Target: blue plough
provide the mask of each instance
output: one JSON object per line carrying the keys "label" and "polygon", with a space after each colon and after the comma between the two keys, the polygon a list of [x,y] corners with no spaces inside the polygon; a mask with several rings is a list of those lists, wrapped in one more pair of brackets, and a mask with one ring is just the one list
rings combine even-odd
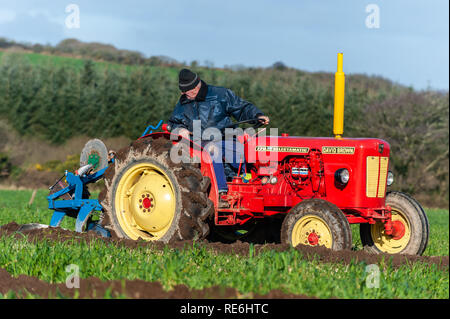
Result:
{"label": "blue plough", "polygon": [[[99,224],[99,222],[92,219],[94,212],[101,213],[103,208],[97,199],[89,199],[90,194],[87,190],[86,185],[97,181],[102,178],[108,166],[92,174],[84,174],[90,169],[89,165],[80,168],[77,172],[73,173],[66,171],[63,177],[50,188],[51,191],[65,176],[66,181],[68,185],[62,189],[51,194],[47,198],[49,204],[48,208],[54,211],[49,226],[54,227],[59,227],[62,221],[65,216],[71,217],[76,219],[75,231],[80,232],[91,230],[105,237],[111,237],[110,232]],[[151,125],[147,127],[141,137],[150,134],[162,125],[163,121],[161,120],[156,127]],[[114,158],[112,158],[110,163],[114,163]]]}

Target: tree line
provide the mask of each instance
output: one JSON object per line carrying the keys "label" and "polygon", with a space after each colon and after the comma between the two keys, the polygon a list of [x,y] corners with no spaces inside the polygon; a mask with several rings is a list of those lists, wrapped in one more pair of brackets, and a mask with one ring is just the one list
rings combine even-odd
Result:
{"label": "tree line", "polygon": [[17,42],[6,38],[0,37],[0,49],[12,49],[17,48],[21,50],[37,53],[47,53],[53,55],[67,55],[75,57],[80,57],[92,59],[98,61],[103,61],[131,65],[167,66],[178,66],[181,64],[174,59],[166,56],[157,56],[145,57],[141,52],[116,48],[112,45],[95,42],[83,42],[73,38],[65,39],[55,45],[45,44]]}

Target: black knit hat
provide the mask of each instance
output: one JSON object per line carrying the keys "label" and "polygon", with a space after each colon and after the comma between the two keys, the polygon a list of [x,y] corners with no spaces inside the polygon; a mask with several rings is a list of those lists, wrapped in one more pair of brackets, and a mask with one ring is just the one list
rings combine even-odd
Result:
{"label": "black knit hat", "polygon": [[200,80],[197,74],[187,69],[182,69],[179,73],[179,89],[183,92],[185,92],[191,90],[197,86],[200,81]]}

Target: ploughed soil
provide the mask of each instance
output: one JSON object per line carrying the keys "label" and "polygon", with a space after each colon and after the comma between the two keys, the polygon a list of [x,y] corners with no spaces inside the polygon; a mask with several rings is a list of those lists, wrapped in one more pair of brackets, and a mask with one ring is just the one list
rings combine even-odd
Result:
{"label": "ploughed soil", "polygon": [[[184,285],[177,285],[167,292],[159,282],[148,282],[141,280],[123,280],[103,281],[95,277],[80,279],[79,288],[68,288],[65,283],[49,283],[34,277],[23,275],[14,277],[4,269],[0,268],[0,293],[5,294],[12,290],[17,298],[25,298],[28,293],[44,298],[66,297],[91,298],[117,297],[155,299],[201,299],[205,298],[222,299],[252,298],[261,299],[267,298],[276,299],[283,299],[288,298],[297,299],[312,298],[307,296],[291,294],[278,290],[273,290],[264,295],[251,293],[247,294],[240,294],[235,288],[215,286],[198,290],[192,289]],[[29,242],[40,241],[45,239],[62,242],[69,240],[73,242],[100,240],[112,245],[121,245],[131,248],[149,246],[155,249],[162,249],[167,246],[174,249],[189,249],[194,245],[199,248],[203,247],[217,253],[248,255],[250,251],[250,244],[246,242],[236,242],[231,244],[203,241],[186,241],[169,244],[102,237],[93,232],[79,233],[59,228],[44,228],[18,231],[21,225],[12,222],[0,227],[0,236],[15,236],[22,239],[24,234]],[[322,247],[314,247],[299,245],[294,248],[285,244],[254,244],[252,252],[256,255],[265,250],[285,251],[291,249],[296,249],[307,259],[317,259],[323,262],[336,262],[349,263],[353,261],[369,264],[379,263],[383,260],[390,263],[394,267],[412,264],[418,262],[437,265],[440,269],[448,271],[449,256],[418,256],[381,254],[376,255],[361,251],[335,251]]]}
{"label": "ploughed soil", "polygon": [[184,285],[177,285],[168,291],[164,290],[162,285],[158,282],[148,282],[140,280],[126,280],[102,281],[98,278],[94,277],[90,277],[85,279],[80,279],[78,287],[68,288],[65,283],[56,283],[52,284],[31,276],[21,275],[14,277],[4,269],[0,268],[0,293],[5,294],[11,291],[15,293],[17,298],[24,298],[29,294],[37,295],[42,298],[54,298],[62,296],[68,298],[97,298],[101,299],[106,296],[113,297],[123,297],[137,299],[230,299],[244,298],[269,299],[298,299],[315,298],[305,296],[286,293],[279,290],[272,290],[268,294],[262,295],[250,293],[248,294],[241,294],[236,289],[217,286],[210,287],[202,289],[191,289]]}
{"label": "ploughed soil", "polygon": [[[0,236],[20,236],[22,239],[24,233],[29,241],[41,240],[46,239],[63,242],[69,240],[73,242],[82,241],[89,242],[93,240],[101,240],[108,244],[117,245],[122,245],[131,248],[135,248],[145,246],[149,246],[155,249],[162,249],[166,247],[177,249],[189,249],[194,245],[199,248],[205,248],[217,253],[233,254],[237,255],[248,256],[250,252],[250,243],[237,241],[237,242],[229,244],[218,242],[198,241],[183,241],[166,244],[158,242],[137,241],[115,237],[105,238],[90,231],[86,233],[79,233],[72,231],[59,228],[46,228],[18,231],[21,225],[13,222],[0,227]],[[394,255],[381,253],[379,254],[372,254],[362,250],[358,251],[349,250],[335,251],[322,247],[314,247],[303,245],[299,245],[294,248],[286,244],[265,243],[267,244],[253,244],[253,255],[256,255],[263,251],[274,250],[279,252],[286,251],[290,249],[296,249],[306,258],[310,260],[316,259],[322,262],[340,262],[346,264],[353,262],[363,262],[367,264],[379,264],[383,262],[397,268],[403,265],[410,265],[419,262],[431,265],[437,265],[438,269],[449,270],[449,256],[426,256],[404,255],[398,254]]]}

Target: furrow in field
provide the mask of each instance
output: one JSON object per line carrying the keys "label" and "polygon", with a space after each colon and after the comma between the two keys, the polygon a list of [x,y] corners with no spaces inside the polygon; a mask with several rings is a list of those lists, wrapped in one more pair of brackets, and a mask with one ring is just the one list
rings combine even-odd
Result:
{"label": "furrow in field", "polygon": [[52,284],[31,276],[21,275],[14,277],[4,269],[0,268],[0,293],[5,294],[12,291],[19,297],[25,297],[29,294],[43,298],[55,298],[63,296],[73,298],[103,298],[106,296],[117,298],[170,299],[202,299],[206,298],[221,299],[253,298],[260,299],[310,299],[315,297],[285,293],[279,290],[273,290],[264,295],[250,293],[242,294],[234,288],[215,286],[202,289],[191,289],[183,284],[176,285],[169,291],[164,290],[162,285],[158,282],[148,282],[141,280],[123,280],[103,281],[96,277],[82,278],[80,279],[78,288],[68,288],[65,283],[58,283]]}

